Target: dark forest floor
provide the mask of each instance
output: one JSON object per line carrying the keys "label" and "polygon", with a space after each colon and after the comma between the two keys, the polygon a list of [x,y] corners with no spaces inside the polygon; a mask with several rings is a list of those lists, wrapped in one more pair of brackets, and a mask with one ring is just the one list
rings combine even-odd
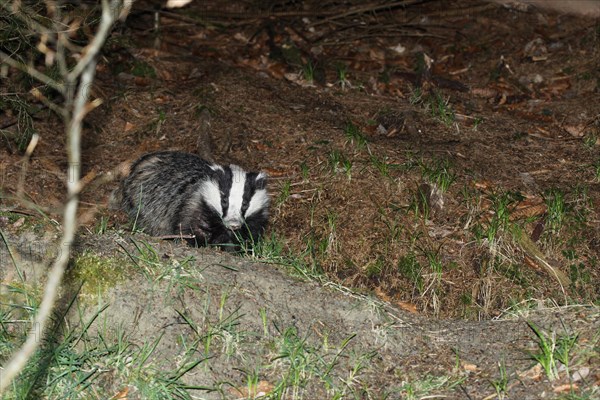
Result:
{"label": "dark forest floor", "polygon": [[[382,355],[381,365],[390,368],[385,356],[402,358],[397,370],[367,379],[380,395],[391,384],[396,395],[411,398],[394,379],[406,382],[435,373],[432,363],[443,360],[438,368],[447,372],[457,368],[468,383],[442,388],[458,398],[483,398],[499,362],[492,344],[497,343],[512,361],[518,357],[510,344],[529,336],[529,345],[518,345],[522,359],[509,367],[514,383],[510,398],[537,398],[568,382],[563,372],[557,383],[548,383],[539,372],[532,378],[515,378],[531,361],[521,350],[536,341],[525,319],[507,321],[508,316],[529,316],[545,328],[559,327],[552,315],[580,335],[587,350],[576,357],[579,370],[589,369],[579,394],[598,390],[598,341],[597,310],[573,307],[598,305],[600,290],[600,27],[598,21],[531,10],[524,12],[487,3],[432,1],[404,8],[380,9],[320,2],[265,7],[214,1],[197,3],[177,11],[161,12],[158,30],[150,2],[137,2],[130,16],[112,35],[104,51],[93,93],[105,102],[87,118],[83,149],[83,174],[92,179],[143,153],[160,149],[179,149],[269,172],[273,206],[270,227],[259,257],[264,261],[292,266],[310,279],[351,288],[356,293],[371,295],[431,331],[434,325],[449,335],[444,355],[422,349],[412,340],[411,351]],[[0,148],[3,194],[2,229],[16,234],[33,226],[40,237],[57,228],[46,221],[56,218],[63,200],[66,159],[61,126],[49,111],[40,111],[33,122],[42,139],[29,163],[24,195],[47,212],[43,219],[11,202],[21,171],[21,153],[9,136]],[[128,229],[123,215],[107,207],[114,183],[82,193],[83,234]],[[295,302],[308,296],[298,285],[296,294],[283,290],[281,296]],[[452,350],[463,346],[468,358],[452,366]],[[306,315],[296,317],[309,320],[316,305],[307,301]],[[347,327],[347,334],[360,332],[360,324]],[[3,126],[13,117],[7,113],[0,115]],[[398,378],[414,365],[407,379]]]}

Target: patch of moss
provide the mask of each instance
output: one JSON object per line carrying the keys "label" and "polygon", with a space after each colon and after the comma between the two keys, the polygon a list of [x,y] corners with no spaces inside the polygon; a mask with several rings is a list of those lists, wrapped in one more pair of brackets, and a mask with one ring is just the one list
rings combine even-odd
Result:
{"label": "patch of moss", "polygon": [[138,77],[142,77],[151,78],[153,79],[157,77],[155,70],[150,64],[138,60],[134,64],[131,71],[131,74]]}
{"label": "patch of moss", "polygon": [[73,264],[71,271],[73,280],[77,282],[84,282],[80,294],[83,297],[95,296],[104,292],[125,279],[125,268],[128,263],[124,260],[114,257],[105,257],[91,251],[84,251],[81,255],[77,256]]}

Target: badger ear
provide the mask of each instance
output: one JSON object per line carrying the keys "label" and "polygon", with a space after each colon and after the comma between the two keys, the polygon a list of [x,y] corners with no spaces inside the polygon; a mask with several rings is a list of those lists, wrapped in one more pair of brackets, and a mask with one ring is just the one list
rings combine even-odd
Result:
{"label": "badger ear", "polygon": [[255,184],[257,189],[263,189],[266,187],[267,181],[267,174],[264,172],[259,172],[256,177],[255,180]]}
{"label": "badger ear", "polygon": [[212,171],[217,172],[222,172],[224,171],[223,167],[217,164],[209,164],[209,167]]}

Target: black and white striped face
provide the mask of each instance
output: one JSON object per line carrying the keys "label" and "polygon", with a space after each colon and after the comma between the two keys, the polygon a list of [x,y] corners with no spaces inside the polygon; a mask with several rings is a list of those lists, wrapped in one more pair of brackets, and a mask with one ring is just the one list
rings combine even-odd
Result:
{"label": "black and white striped face", "polygon": [[203,183],[202,191],[207,205],[214,209],[221,218],[225,227],[232,231],[236,231],[243,227],[247,220],[253,216],[266,213],[269,205],[269,198],[266,189],[266,173],[247,172],[237,165],[231,165],[225,166],[213,165],[209,167],[215,172],[214,178]]}

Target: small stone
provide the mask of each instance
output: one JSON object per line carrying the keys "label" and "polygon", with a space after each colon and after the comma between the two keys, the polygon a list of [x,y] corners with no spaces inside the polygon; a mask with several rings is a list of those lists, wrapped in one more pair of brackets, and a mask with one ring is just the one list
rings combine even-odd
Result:
{"label": "small stone", "polygon": [[587,367],[582,367],[572,374],[572,380],[573,382],[577,382],[584,379],[589,375],[590,371],[591,370]]}

